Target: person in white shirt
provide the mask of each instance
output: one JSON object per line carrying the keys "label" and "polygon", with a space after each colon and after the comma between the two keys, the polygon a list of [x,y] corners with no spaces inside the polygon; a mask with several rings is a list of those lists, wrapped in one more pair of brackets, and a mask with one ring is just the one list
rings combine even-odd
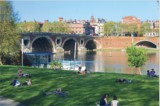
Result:
{"label": "person in white shirt", "polygon": [[118,101],[116,96],[113,96],[113,100],[111,102],[111,106],[118,106],[118,102],[120,101]]}

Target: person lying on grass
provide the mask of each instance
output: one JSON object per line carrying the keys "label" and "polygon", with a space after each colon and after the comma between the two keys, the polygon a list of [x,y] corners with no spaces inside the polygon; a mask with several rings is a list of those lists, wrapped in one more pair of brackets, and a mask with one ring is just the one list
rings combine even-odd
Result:
{"label": "person lying on grass", "polygon": [[52,95],[53,94],[58,95],[62,97],[66,97],[68,94],[66,92],[62,91],[62,89],[61,88],[57,88],[55,91],[43,92],[43,96]]}
{"label": "person lying on grass", "polygon": [[128,80],[124,78],[119,78],[114,81],[117,83],[132,83],[132,80]]}

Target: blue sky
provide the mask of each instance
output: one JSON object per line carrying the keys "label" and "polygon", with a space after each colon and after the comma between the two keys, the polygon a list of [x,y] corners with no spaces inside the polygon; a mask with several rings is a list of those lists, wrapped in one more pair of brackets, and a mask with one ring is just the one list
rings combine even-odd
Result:
{"label": "blue sky", "polygon": [[44,20],[49,20],[50,22],[55,21],[57,21],[58,17],[62,17],[67,20],[72,19],[85,20],[89,20],[92,15],[96,18],[103,18],[107,20],[108,21],[117,21],[115,22],[121,21],[122,17],[127,16],[135,16],[143,21],[146,20],[157,20],[158,18],[158,7],[157,0],[48,0],[50,1],[44,0],[33,0],[35,1],[30,0],[26,1],[27,0],[17,0],[15,1],[13,0],[13,5],[16,12],[18,12],[20,19],[20,21],[24,21],[24,20],[28,21],[32,21],[36,20],[37,21],[44,22]]}

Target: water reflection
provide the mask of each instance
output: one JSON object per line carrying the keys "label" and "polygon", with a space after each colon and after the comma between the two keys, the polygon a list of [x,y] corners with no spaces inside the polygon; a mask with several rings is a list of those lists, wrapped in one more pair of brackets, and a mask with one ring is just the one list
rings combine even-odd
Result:
{"label": "water reflection", "polygon": [[[111,51],[99,51],[85,52],[81,52],[76,55],[76,60],[80,60],[85,62],[87,69],[88,70],[92,72],[104,72],[119,73],[123,73],[132,74],[134,70],[130,67],[128,66],[127,55],[125,51],[119,51],[113,50]],[[148,60],[145,65],[142,66],[142,74],[146,74],[146,72],[149,68],[150,71],[153,67],[158,75],[159,71],[158,73],[159,65],[159,57],[158,53],[159,53],[158,51],[154,53],[148,55]],[[56,54],[54,57],[54,59],[59,60],[74,60],[74,55],[72,54]]]}

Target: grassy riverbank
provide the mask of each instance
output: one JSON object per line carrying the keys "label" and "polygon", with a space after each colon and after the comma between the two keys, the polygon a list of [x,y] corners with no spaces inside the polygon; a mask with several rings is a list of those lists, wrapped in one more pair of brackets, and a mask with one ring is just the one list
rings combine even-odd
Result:
{"label": "grassy riverbank", "polygon": [[[117,95],[118,99],[120,103],[120,106],[158,106],[159,104],[159,79],[157,78],[148,78],[147,76],[135,75],[120,74],[106,73],[90,73],[90,74],[86,76],[82,75],[77,75],[77,73],[72,71],[53,70],[45,69],[39,69],[33,68],[23,67],[23,73],[29,73],[32,75],[33,85],[31,86],[18,87],[14,87],[10,85],[11,80],[13,80],[17,74],[17,67],[11,66],[0,66],[0,95],[4,96],[5,97],[13,99],[22,103],[26,105],[27,106],[96,106],[96,102],[98,102],[102,94],[107,93],[109,94],[109,101],[111,101],[113,95]],[[51,91],[56,89],[58,87],[62,87],[62,89],[68,92],[68,97],[60,97],[56,95],[42,96],[42,91]],[[119,84],[115,83],[115,79],[118,79],[116,78],[121,78],[132,79],[133,82],[130,84]],[[29,79],[26,78],[19,78],[19,82],[23,82]]]}

